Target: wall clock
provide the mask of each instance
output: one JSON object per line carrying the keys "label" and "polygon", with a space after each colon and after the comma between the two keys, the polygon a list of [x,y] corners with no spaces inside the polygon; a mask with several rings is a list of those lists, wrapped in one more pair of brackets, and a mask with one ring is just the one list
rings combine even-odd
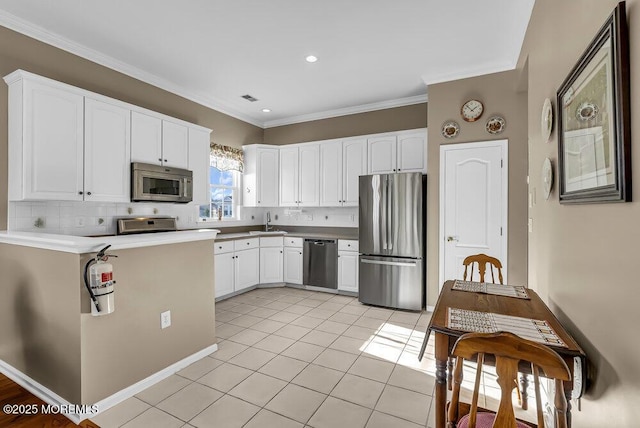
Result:
{"label": "wall clock", "polygon": [[550,195],[553,184],[553,170],[550,159],[546,158],[543,162],[542,171],[542,184],[545,200],[548,200]]}
{"label": "wall clock", "polygon": [[461,115],[464,120],[468,122],[474,122],[478,120],[482,116],[484,109],[483,103],[478,100],[473,99],[464,103],[461,109]]}

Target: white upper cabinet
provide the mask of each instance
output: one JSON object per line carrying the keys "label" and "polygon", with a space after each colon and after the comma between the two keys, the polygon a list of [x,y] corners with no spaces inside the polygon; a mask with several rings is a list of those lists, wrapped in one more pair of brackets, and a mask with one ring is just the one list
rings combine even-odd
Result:
{"label": "white upper cabinet", "polygon": [[363,138],[347,140],[343,142],[342,151],[342,201],[341,206],[358,206],[359,184],[359,176],[363,175],[367,175],[367,140]]}
{"label": "white upper cabinet", "polygon": [[323,141],[320,145],[320,206],[342,206],[343,183],[342,165],[343,159],[343,145],[342,141]]}
{"label": "white upper cabinet", "polygon": [[120,105],[116,105],[106,102],[85,98],[84,175],[84,200],[92,201],[129,202],[130,196],[130,110]]}
{"label": "white upper cabinet", "polygon": [[426,173],[427,166],[426,159],[426,130],[409,132],[403,132],[392,135],[368,138],[368,170],[369,174],[380,174],[402,172],[417,172]]}
{"label": "white upper cabinet", "polygon": [[297,206],[299,201],[298,196],[299,173],[298,152],[298,147],[288,147],[286,148],[280,148],[280,172],[279,176],[280,192],[280,206]]}
{"label": "white upper cabinet", "polygon": [[180,124],[164,120],[151,114],[132,111],[131,161],[188,169],[189,157],[188,127]]}
{"label": "white upper cabinet", "polygon": [[299,206],[319,206],[319,190],[320,186],[319,181],[319,144],[304,145],[299,147],[299,191],[298,202]]}
{"label": "white upper cabinet", "polygon": [[359,175],[367,175],[367,139],[361,138],[359,139],[350,139],[343,141],[324,141],[320,143],[320,206],[358,206],[358,191]]}
{"label": "white upper cabinet", "polygon": [[193,173],[193,203],[197,205],[206,205],[210,203],[210,190],[209,177],[210,155],[210,131],[201,129],[190,128],[188,131],[189,147],[188,154],[189,154],[188,167]]}
{"label": "white upper cabinet", "polygon": [[9,200],[62,200],[79,201],[83,200],[83,140],[84,96],[63,90],[38,81],[21,80],[8,81],[9,87],[9,156],[8,160]]}
{"label": "white upper cabinet", "polygon": [[319,178],[319,144],[305,144],[280,149],[280,206],[319,206],[319,197],[320,193]]}
{"label": "white upper cabinet", "polygon": [[243,187],[243,206],[255,206],[274,207],[278,206],[278,199],[279,149],[273,147],[257,145],[243,146],[244,156]]}
{"label": "white upper cabinet", "polygon": [[[3,78],[9,87],[8,118],[8,196],[9,200],[40,200],[122,202],[130,202],[130,162],[139,162],[168,165],[186,169],[193,162],[194,173],[201,177],[206,173],[205,183],[196,187],[197,198],[207,204],[208,198],[208,169],[204,172],[204,162],[208,163],[208,129],[150,111],[110,98],[21,70],[17,70]],[[195,139],[199,156],[203,155],[206,160],[195,166],[196,154],[189,158],[190,130],[201,132]],[[204,185],[207,191],[205,199]]]}
{"label": "white upper cabinet", "polygon": [[135,111],[131,113],[132,144],[131,149],[131,161],[152,164],[162,164],[162,119]]}
{"label": "white upper cabinet", "polygon": [[189,149],[188,130],[187,126],[163,120],[162,123],[162,163],[164,166],[188,169]]}
{"label": "white upper cabinet", "polygon": [[426,145],[427,137],[426,131],[409,134],[405,134],[397,136],[397,172],[419,172],[426,173],[427,167]]}

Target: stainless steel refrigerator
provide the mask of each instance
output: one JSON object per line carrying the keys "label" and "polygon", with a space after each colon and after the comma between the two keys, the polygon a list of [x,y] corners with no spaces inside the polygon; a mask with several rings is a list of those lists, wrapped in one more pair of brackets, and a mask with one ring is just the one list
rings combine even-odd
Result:
{"label": "stainless steel refrigerator", "polygon": [[410,310],[419,310],[424,307],[425,297],[424,242],[424,224],[426,177],[419,173],[401,173],[363,176],[359,178],[359,277],[359,301],[366,304]]}

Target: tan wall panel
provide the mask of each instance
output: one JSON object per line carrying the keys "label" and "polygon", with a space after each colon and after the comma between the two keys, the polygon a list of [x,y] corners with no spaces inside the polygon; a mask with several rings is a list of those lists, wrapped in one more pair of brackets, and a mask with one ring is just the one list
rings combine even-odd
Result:
{"label": "tan wall panel", "polygon": [[541,142],[540,115],[544,99],[548,97],[555,101],[555,93],[617,3],[613,0],[537,0],[535,6],[519,62],[522,66],[528,60],[528,125],[531,190],[537,193],[537,202],[528,212],[533,221],[533,232],[529,234],[529,285],[538,291],[587,352],[593,386],[582,402],[582,411],[573,411],[573,427],[634,427],[640,419],[640,409],[636,404],[640,398],[640,371],[637,364],[640,347],[634,333],[639,321],[638,304],[640,293],[637,284],[637,267],[640,250],[640,229],[638,221],[640,210],[640,151],[634,143],[640,135],[640,109],[636,108],[640,93],[640,0],[626,1],[630,38],[632,156],[634,191],[632,204],[559,205],[557,181],[548,202],[541,197],[541,165],[545,157],[551,158],[556,174],[558,154],[556,129],[552,135],[552,142]]}
{"label": "tan wall panel", "polygon": [[[213,129],[211,136],[212,142],[237,147],[247,144],[261,143],[263,138],[263,129],[252,125],[135,79],[0,26],[0,76],[4,76],[19,68],[91,91]],[[6,229],[7,219],[7,86],[2,81],[0,90],[0,229]]]}
{"label": "tan wall panel", "polygon": [[300,123],[264,129],[264,140],[265,144],[281,145],[312,141],[316,141],[353,136],[412,129],[423,128],[427,126],[427,103],[413,105],[381,110]]}
{"label": "tan wall panel", "polygon": [[[89,294],[82,289],[82,404],[94,403],[159,371],[176,362],[216,343],[215,331],[213,241],[199,241],[188,243],[113,251],[119,258],[110,260],[114,266],[115,292],[115,311],[111,314],[99,317],[90,316]],[[160,329],[160,313],[171,310],[172,325],[165,329]],[[82,257],[82,267],[87,259],[86,255]]]}
{"label": "tan wall panel", "polygon": [[79,403],[81,398],[80,319],[80,296],[78,288],[78,255],[34,248],[0,244],[0,359],[17,369],[72,403]]}
{"label": "tan wall panel", "polygon": [[[526,93],[516,91],[516,84],[519,78],[519,72],[511,71],[433,85],[428,87],[430,104],[428,120],[431,125],[428,130],[428,171],[427,212],[427,293],[428,305],[435,305],[438,295],[439,285],[439,240],[440,146],[444,144],[452,144],[504,139],[508,139],[509,168],[508,217],[508,281],[513,284],[526,284],[527,278],[527,197],[526,176],[527,172],[526,107]],[[461,119],[460,110],[465,101],[473,98],[483,101],[485,111],[483,115],[477,122],[469,123]],[[486,120],[493,115],[500,115],[506,119],[506,130],[498,135],[490,135],[485,131]],[[460,133],[455,139],[447,140],[441,134],[442,123],[449,120],[455,120],[460,126]]]}

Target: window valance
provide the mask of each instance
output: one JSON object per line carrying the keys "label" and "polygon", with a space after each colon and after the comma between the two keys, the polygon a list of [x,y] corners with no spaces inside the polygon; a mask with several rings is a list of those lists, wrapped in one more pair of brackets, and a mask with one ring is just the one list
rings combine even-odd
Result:
{"label": "window valance", "polygon": [[243,151],[240,149],[213,143],[210,144],[211,155],[211,161],[210,165],[223,171],[234,170],[241,172],[243,171],[243,166],[244,160]]}

